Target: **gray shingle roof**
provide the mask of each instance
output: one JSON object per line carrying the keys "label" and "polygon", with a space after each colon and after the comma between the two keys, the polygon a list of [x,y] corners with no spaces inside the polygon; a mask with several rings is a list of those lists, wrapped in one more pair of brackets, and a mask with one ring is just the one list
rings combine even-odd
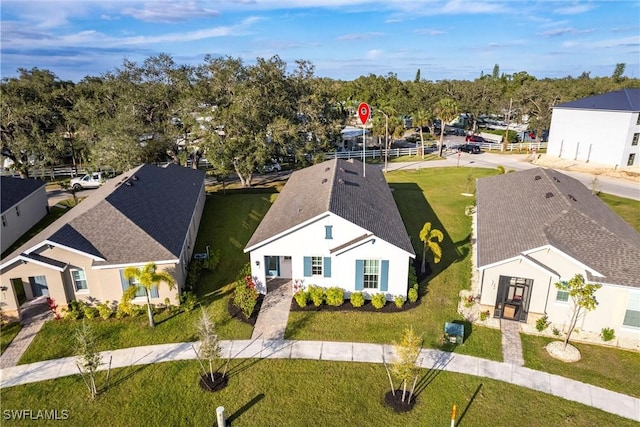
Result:
{"label": "gray shingle roof", "polygon": [[94,265],[108,265],[138,263],[153,261],[177,259],[180,255],[204,180],[205,172],[171,164],[166,167],[142,165],[108,181],[73,209],[44,230],[8,257],[10,259],[46,240],[78,250],[103,259],[94,261]]}
{"label": "gray shingle roof", "polygon": [[640,252],[640,234],[613,211],[579,181],[554,170],[536,168],[529,170],[479,179],[477,183],[477,202],[478,222],[477,227],[478,263],[480,267],[519,255],[523,251],[546,245],[552,245],[605,276],[605,280],[596,276],[591,279],[600,282],[640,287],[640,264],[637,257]]}
{"label": "gray shingle roof", "polygon": [[334,159],[294,172],[246,245],[245,250],[324,213],[330,212],[365,229],[380,238],[414,255],[414,251],[389,187],[381,170],[377,166],[366,165],[366,177],[363,176],[363,164],[358,161],[350,161],[339,159]]}
{"label": "gray shingle roof", "polygon": [[604,94],[588,97],[554,106],[554,108],[575,109],[601,110],[614,111],[640,112],[640,88],[626,88],[621,90],[610,92]]}
{"label": "gray shingle roof", "polygon": [[0,176],[0,210],[3,214],[22,200],[42,187],[45,186],[45,182],[31,179],[24,179],[2,176]]}

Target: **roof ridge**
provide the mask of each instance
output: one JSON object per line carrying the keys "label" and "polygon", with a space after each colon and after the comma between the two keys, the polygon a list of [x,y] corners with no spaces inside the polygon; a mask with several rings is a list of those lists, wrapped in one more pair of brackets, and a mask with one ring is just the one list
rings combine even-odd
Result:
{"label": "roof ridge", "polygon": [[337,175],[339,158],[335,157],[331,163],[333,169],[328,180],[329,189],[329,194],[326,201],[326,211],[332,211],[335,189],[335,185],[334,185]]}

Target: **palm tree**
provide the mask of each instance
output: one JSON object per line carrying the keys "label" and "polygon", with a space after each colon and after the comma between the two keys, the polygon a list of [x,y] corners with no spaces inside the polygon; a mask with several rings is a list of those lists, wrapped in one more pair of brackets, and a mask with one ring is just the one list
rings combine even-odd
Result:
{"label": "palm tree", "polygon": [[151,306],[150,297],[151,290],[155,285],[155,287],[159,286],[160,282],[166,282],[171,291],[175,286],[175,279],[170,274],[165,271],[157,271],[157,267],[155,263],[151,262],[141,267],[127,267],[124,271],[124,277],[128,280],[135,279],[133,286],[145,289],[147,303],[149,322],[149,326],[154,328],[155,324],[153,318],[153,314]]}
{"label": "palm tree", "polygon": [[431,123],[433,116],[430,111],[423,110],[419,110],[414,116],[414,125],[418,126],[420,136],[422,152],[422,159],[424,159],[424,143],[423,126],[427,126]]}
{"label": "palm tree", "polygon": [[426,222],[419,234],[419,238],[424,244],[421,271],[423,275],[426,271],[426,253],[428,248],[433,253],[434,257],[434,263],[440,263],[442,252],[440,245],[444,238],[443,232],[437,229],[432,229],[432,225],[431,222]]}
{"label": "palm tree", "polygon": [[439,150],[440,156],[442,156],[443,150],[443,141],[445,128],[447,123],[454,119],[458,116],[458,108],[457,104],[453,99],[449,98],[443,98],[438,101],[435,107],[435,111],[436,115],[441,121],[441,125],[439,145]]}

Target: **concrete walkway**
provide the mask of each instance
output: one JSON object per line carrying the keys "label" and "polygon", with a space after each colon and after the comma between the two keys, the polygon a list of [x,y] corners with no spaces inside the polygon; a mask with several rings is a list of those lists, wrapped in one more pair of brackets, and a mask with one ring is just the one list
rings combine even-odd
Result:
{"label": "concrete walkway", "polygon": [[521,342],[520,333],[520,326],[519,322],[511,320],[501,319],[500,322],[502,346],[503,358],[504,362],[513,364],[517,366],[523,366],[524,362]]}
{"label": "concrete walkway", "polygon": [[16,336],[0,357],[0,368],[4,369],[16,365],[44,324],[52,315],[48,308],[45,296],[31,301],[21,307],[22,321],[23,327]]}
{"label": "concrete walkway", "polygon": [[[542,392],[587,405],[640,422],[640,399],[555,375],[518,366],[511,363],[500,362],[424,348],[419,359],[421,368],[440,370],[490,378]],[[258,359],[299,359],[353,362],[382,363],[384,359],[388,361],[394,359],[393,345],[360,343],[312,341],[270,340],[236,340],[221,342],[223,354],[235,359],[247,358]],[[113,368],[164,362],[196,359],[192,346],[198,343],[176,343],[123,349],[103,352],[102,360],[106,365],[111,357]],[[8,387],[77,374],[75,358],[70,357],[1,369],[0,388]]]}
{"label": "concrete walkway", "polygon": [[280,340],[284,339],[292,297],[292,286],[290,280],[276,282],[279,279],[273,279],[274,285],[267,283],[267,293],[263,301],[252,335],[251,339]]}

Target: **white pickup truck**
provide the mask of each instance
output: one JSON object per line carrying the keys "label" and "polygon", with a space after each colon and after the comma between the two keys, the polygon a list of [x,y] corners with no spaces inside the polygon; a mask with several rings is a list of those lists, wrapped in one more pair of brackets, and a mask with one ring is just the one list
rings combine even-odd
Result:
{"label": "white pickup truck", "polygon": [[70,186],[75,190],[97,188],[104,183],[104,178],[100,172],[95,172],[93,173],[87,174],[82,177],[74,178],[70,181]]}

